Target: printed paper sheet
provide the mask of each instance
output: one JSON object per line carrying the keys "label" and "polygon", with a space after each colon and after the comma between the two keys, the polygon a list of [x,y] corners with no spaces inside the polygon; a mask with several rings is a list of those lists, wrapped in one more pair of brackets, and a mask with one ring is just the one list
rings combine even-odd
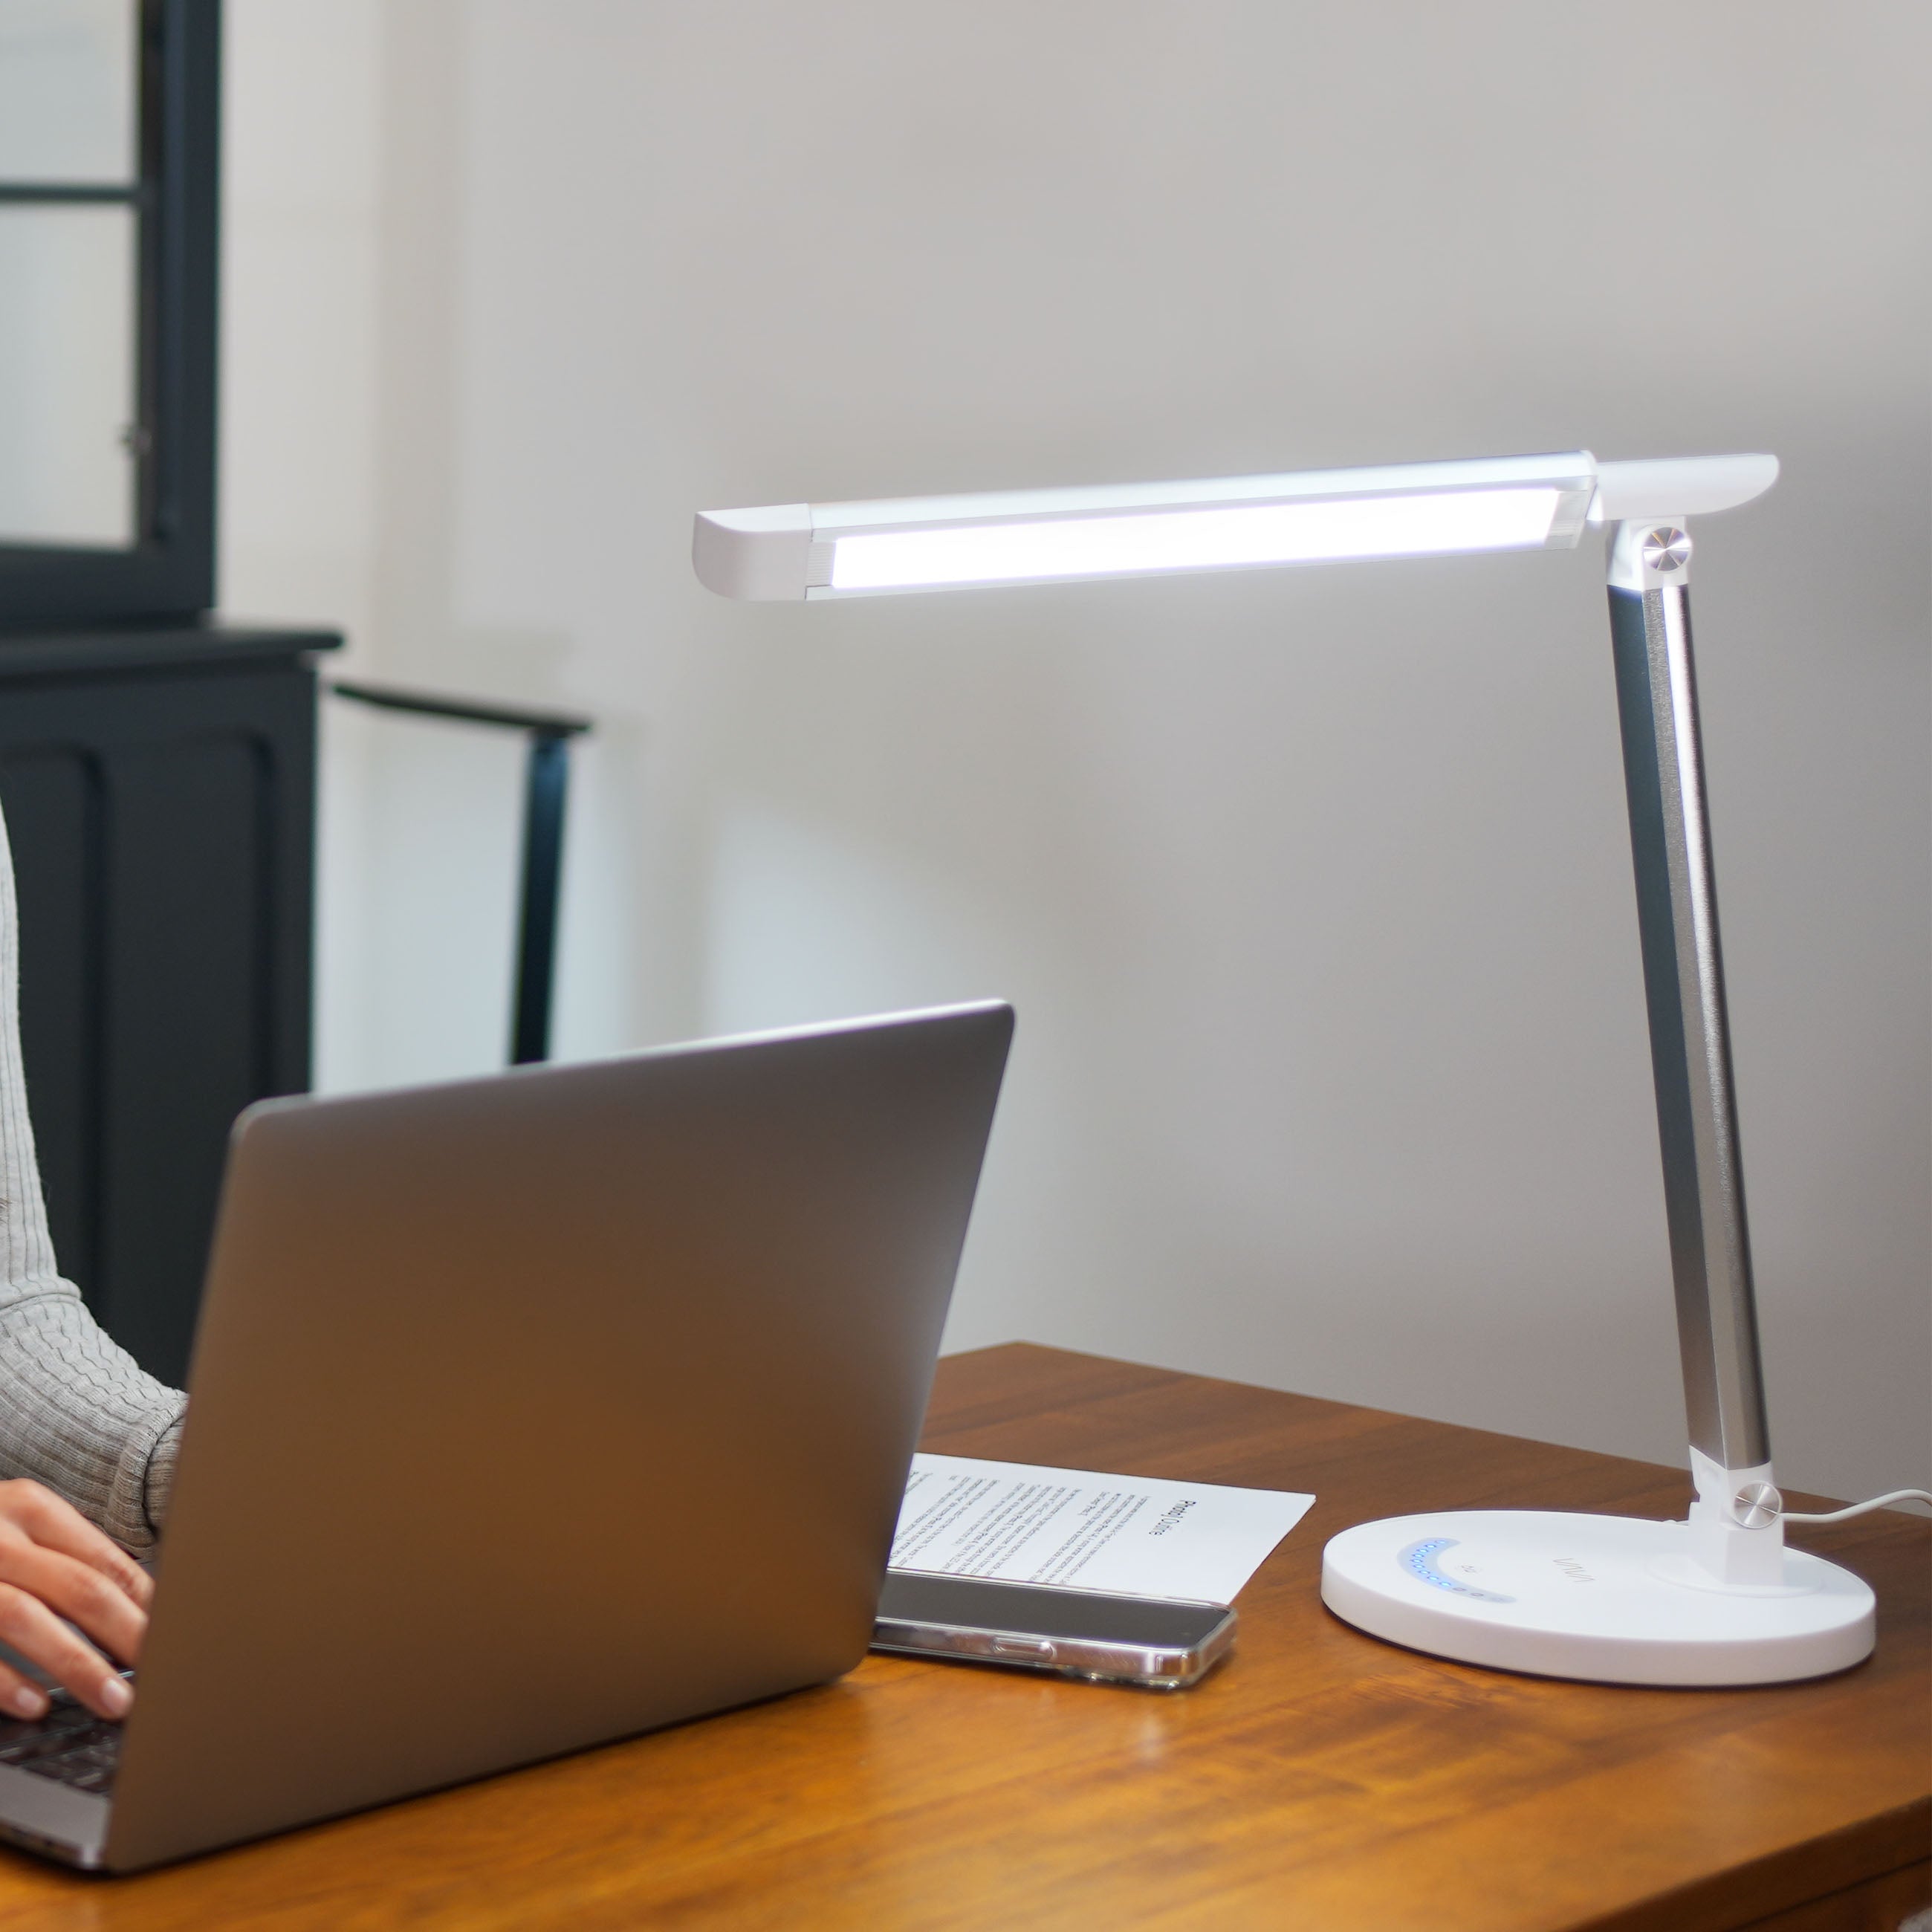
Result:
{"label": "printed paper sheet", "polygon": [[1173,1481],[922,1454],[914,1457],[890,1559],[893,1567],[1001,1580],[1228,1603],[1314,1502],[1312,1495]]}

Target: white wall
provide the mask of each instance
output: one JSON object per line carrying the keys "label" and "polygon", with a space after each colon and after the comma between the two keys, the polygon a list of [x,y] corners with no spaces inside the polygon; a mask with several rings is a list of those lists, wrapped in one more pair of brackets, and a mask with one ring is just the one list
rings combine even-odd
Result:
{"label": "white wall", "polygon": [[[1000,992],[1022,1022],[949,1344],[1028,1336],[1641,1455],[1680,1460],[1682,1429],[1611,683],[1597,552],[767,608],[710,599],[688,568],[695,507],[1578,446],[1614,456],[1763,447],[1786,463],[1770,499],[1702,530],[1696,590],[1707,741],[1774,1434],[1785,1479],[1847,1494],[1928,1478],[1928,384],[1922,11],[1782,0],[1321,6],[1274,0],[232,0],[226,586],[232,604],[346,620],[370,671],[594,710],[572,826],[560,1032],[569,1052]],[[502,1027],[514,758],[458,732],[340,717],[331,728],[322,1009],[325,1078],[339,1086],[490,1064]]]}

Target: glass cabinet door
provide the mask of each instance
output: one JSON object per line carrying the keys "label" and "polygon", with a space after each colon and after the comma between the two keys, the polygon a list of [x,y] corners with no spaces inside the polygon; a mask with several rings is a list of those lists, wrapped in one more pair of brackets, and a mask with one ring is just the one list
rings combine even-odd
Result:
{"label": "glass cabinet door", "polygon": [[143,617],[191,617],[212,602],[220,0],[0,0],[0,632]]}
{"label": "glass cabinet door", "polygon": [[141,513],[140,253],[144,188],[140,166],[140,0],[0,0],[0,544],[126,548],[135,542]]}

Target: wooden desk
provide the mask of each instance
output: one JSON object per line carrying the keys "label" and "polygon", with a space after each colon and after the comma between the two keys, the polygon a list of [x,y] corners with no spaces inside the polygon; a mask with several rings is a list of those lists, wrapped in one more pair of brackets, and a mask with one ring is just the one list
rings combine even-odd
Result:
{"label": "wooden desk", "polygon": [[1165,1695],[877,1657],[842,1682],[737,1713],[131,1880],[85,1880],[0,1852],[0,1928],[358,1932],[381,1928],[1893,1928],[1932,1897],[1931,1524],[1892,1512],[1799,1536],[1867,1576],[1880,1594],[1880,1647],[1867,1666],[1822,1683],[1741,1692],[1616,1690],[1486,1673],[1397,1650],[1341,1625],[1318,1602],[1320,1549],[1330,1533],[1367,1516],[1436,1507],[1518,1504],[1666,1515],[1683,1507],[1685,1478],[1661,1468],[1054,1351],[1016,1345],[943,1364],[926,1446],[958,1453],[1316,1492],[1318,1504],[1242,1595],[1243,1640],[1233,1662],[1191,1694]]}

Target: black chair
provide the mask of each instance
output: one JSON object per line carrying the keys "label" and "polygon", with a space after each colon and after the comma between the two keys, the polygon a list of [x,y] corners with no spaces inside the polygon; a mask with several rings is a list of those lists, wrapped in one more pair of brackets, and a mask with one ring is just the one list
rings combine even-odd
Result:
{"label": "black chair", "polygon": [[574,715],[509,707],[424,692],[338,680],[328,687],[334,694],[368,706],[524,732],[528,740],[515,975],[508,1058],[512,1064],[543,1061],[548,1055],[571,740],[591,730],[592,720]]}

